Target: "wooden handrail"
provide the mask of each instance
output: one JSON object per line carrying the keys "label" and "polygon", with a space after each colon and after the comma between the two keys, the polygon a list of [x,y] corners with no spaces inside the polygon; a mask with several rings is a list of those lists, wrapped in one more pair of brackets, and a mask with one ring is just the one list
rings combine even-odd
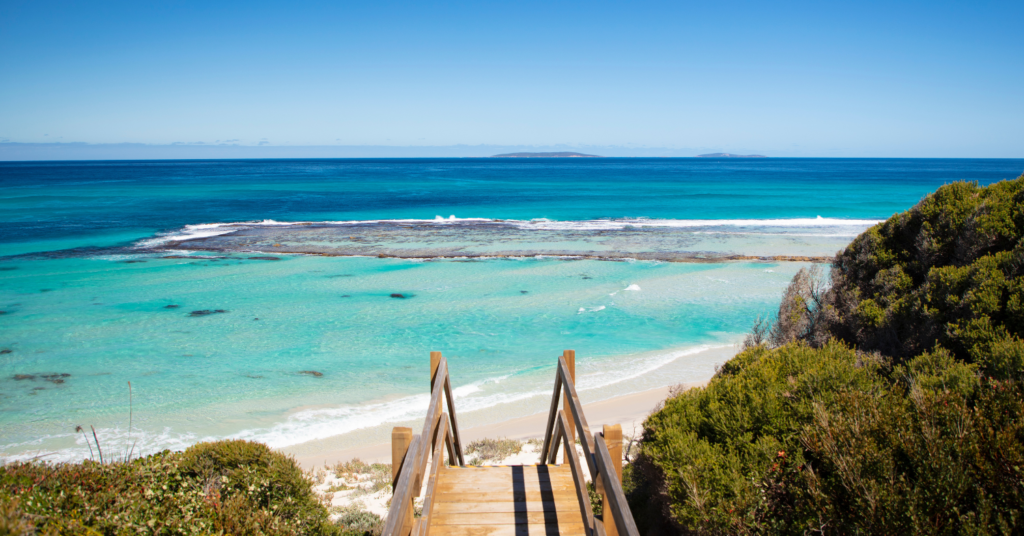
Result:
{"label": "wooden handrail", "polygon": [[[591,532],[594,526],[594,517],[589,498],[589,494],[578,458],[575,454],[574,444],[567,432],[569,425],[563,411],[559,410],[553,436],[556,441],[560,438],[566,452],[573,453],[568,456],[583,520],[588,532]],[[553,464],[557,459],[557,448],[553,448],[548,459],[548,464]]]}
{"label": "wooden handrail", "polygon": [[594,434],[594,440],[597,450],[595,457],[606,495],[619,534],[629,536],[639,536],[638,530],[628,505],[621,483],[618,479],[608,448],[600,434]]}
{"label": "wooden handrail", "polygon": [[[443,447],[450,444],[450,439],[449,435],[450,429],[448,423],[447,414],[444,414],[442,419],[438,436],[433,448],[433,465],[427,488],[421,517],[414,531],[414,536],[429,536],[430,521],[434,504],[434,493],[441,468],[444,466],[443,459]],[[454,457],[449,449],[449,462],[454,464]]]}
{"label": "wooden handrail", "polygon": [[[412,490],[412,484],[415,477],[415,471],[411,464],[405,463],[400,471],[398,480],[395,486],[385,525],[381,534],[391,536],[398,536],[406,519],[406,513],[412,502],[414,495],[410,495]],[[408,451],[404,460],[415,460],[418,453],[421,448],[421,436],[414,435]]]}
{"label": "wooden handrail", "polygon": [[[394,488],[394,492],[382,536],[407,536],[401,532],[414,498],[418,496],[422,487],[428,459],[433,451],[434,455],[434,473],[443,465],[442,448],[447,447],[450,463],[464,466],[464,457],[455,417],[453,398],[446,359],[441,356],[434,377],[442,381],[433,381],[430,402],[421,435],[413,436],[413,440],[401,463],[401,468]],[[444,402],[447,402],[448,412],[443,411]],[[418,534],[421,529],[418,523],[415,528]]]}
{"label": "wooden handrail", "polygon": [[[558,410],[559,394],[563,396],[571,412],[575,426],[578,432],[592,481],[596,483],[600,481],[604,488],[615,526],[620,536],[639,536],[638,532],[609,452],[601,434],[591,435],[588,424],[576,391],[573,379],[563,356],[559,356],[558,365],[544,442],[542,447],[540,463],[554,463],[557,457],[559,435],[563,441],[565,452],[574,454],[570,456],[575,480],[577,471],[581,471],[574,447],[565,431],[569,424],[563,411]],[[578,493],[584,519],[592,520],[588,525],[593,536],[605,536],[604,522],[593,517],[588,494],[581,494],[577,483]]]}

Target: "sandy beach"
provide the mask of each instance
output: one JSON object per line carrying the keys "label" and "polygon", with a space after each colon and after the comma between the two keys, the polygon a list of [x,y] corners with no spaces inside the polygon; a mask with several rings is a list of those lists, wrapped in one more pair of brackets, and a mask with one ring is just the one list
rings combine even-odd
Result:
{"label": "sandy beach", "polygon": [[[643,421],[664,401],[672,387],[663,387],[583,405],[590,429],[596,433],[603,424],[621,424],[624,437],[639,436],[642,432]],[[287,447],[279,450],[293,455],[305,470],[351,460],[357,458],[366,462],[376,462],[391,463],[390,443],[382,442],[365,446],[312,453],[305,452],[300,448]],[[547,416],[546,412],[461,430],[463,445],[484,438],[504,438],[524,440],[543,437]],[[707,381],[680,384],[684,389],[706,385]],[[419,433],[418,426],[413,425],[414,433]]]}

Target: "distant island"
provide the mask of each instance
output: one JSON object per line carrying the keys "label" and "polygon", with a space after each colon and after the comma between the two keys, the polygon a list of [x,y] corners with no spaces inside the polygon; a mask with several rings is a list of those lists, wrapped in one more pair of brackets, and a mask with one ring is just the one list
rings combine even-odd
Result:
{"label": "distant island", "polygon": [[511,153],[495,155],[491,157],[498,158],[570,158],[575,157],[602,158],[598,155],[594,155],[571,152],[520,152],[518,153]]}
{"label": "distant island", "polygon": [[768,158],[763,155],[739,155],[727,153],[712,153],[710,154],[704,154],[696,156],[699,158]]}

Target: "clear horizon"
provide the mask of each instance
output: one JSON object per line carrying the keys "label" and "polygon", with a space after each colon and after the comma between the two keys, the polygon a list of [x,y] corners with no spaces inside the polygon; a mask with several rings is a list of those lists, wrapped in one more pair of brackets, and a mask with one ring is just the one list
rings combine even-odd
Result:
{"label": "clear horizon", "polygon": [[432,7],[402,2],[368,5],[246,3],[48,4],[5,2],[0,28],[0,68],[6,74],[0,88],[0,160],[41,159],[137,159],[140,146],[161,159],[187,153],[229,159],[240,150],[193,149],[200,147],[241,147],[255,159],[302,152],[316,158],[340,152],[348,157],[489,156],[472,152],[482,147],[528,151],[565,150],[616,156],[688,156],[717,152],[787,157],[1024,158],[1024,98],[1024,49],[1016,27],[1024,12],[1020,3],[1000,2],[959,5],[864,3],[851,6],[798,3],[769,6],[745,3],[616,5],[455,3]]}

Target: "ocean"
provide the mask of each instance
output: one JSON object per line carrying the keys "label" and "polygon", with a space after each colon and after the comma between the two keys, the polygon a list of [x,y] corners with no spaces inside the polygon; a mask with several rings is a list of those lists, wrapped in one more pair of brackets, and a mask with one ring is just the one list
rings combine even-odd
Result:
{"label": "ocean", "polygon": [[91,455],[76,426],[95,426],[103,446],[115,452],[135,443],[135,453],[184,448],[203,439],[237,437],[263,441],[275,447],[316,452],[317,445],[352,446],[385,439],[392,425],[420,420],[427,404],[429,350],[447,355],[461,422],[483,424],[545,410],[557,356],[564,349],[576,349],[579,391],[585,402],[711,377],[724,349],[735,348],[757,316],[773,312],[789,279],[801,268],[832,255],[873,224],[909,207],[943,184],[961,179],[987,184],[1021,175],[1024,160],[884,159],[480,159],[290,160],[0,163],[0,459],[78,460]]}

